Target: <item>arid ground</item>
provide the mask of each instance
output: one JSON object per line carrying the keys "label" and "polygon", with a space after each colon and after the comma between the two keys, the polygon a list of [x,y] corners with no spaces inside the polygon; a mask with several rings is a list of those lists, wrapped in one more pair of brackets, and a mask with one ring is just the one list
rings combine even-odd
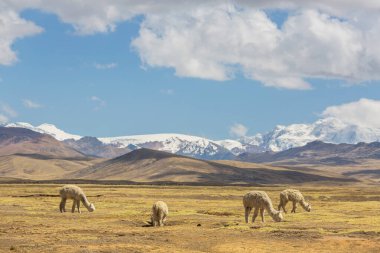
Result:
{"label": "arid ground", "polygon": [[[264,225],[259,219],[253,224],[245,224],[242,203],[242,195],[250,190],[258,189],[267,191],[277,207],[280,191],[287,186],[265,187],[220,187],[160,186],[131,186],[81,185],[91,202],[95,203],[96,211],[90,214],[82,205],[82,213],[59,213],[58,185],[19,184],[9,185],[0,185],[0,252],[7,252],[229,252],[380,252],[380,188],[365,186],[333,186],[297,187],[311,203],[313,208],[312,212],[308,213],[299,208],[298,213],[285,215],[285,222],[274,223],[267,214]],[[156,200],[164,200],[169,205],[169,216],[165,227],[150,227],[148,223],[151,207]],[[65,208],[69,211],[71,207],[70,200]]]}

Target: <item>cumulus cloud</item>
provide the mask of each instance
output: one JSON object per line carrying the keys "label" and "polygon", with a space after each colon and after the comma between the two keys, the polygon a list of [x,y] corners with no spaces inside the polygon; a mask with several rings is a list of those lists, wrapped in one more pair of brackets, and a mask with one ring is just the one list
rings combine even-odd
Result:
{"label": "cumulus cloud", "polygon": [[340,120],[345,123],[350,124],[362,126],[370,128],[380,128],[380,119],[379,115],[380,109],[380,100],[375,100],[363,98],[359,100],[354,102],[353,102],[340,105],[327,107],[322,114],[323,117],[331,117],[336,118]]}
{"label": "cumulus cloud", "polygon": [[[12,64],[17,58],[11,46],[16,39],[41,32],[41,28],[30,22],[20,18],[19,13],[26,9],[37,9],[57,15],[62,22],[72,25],[76,34],[85,35],[113,32],[119,23],[140,15],[143,17],[138,37],[132,41],[132,47],[138,53],[145,67],[162,67],[174,69],[177,76],[201,78],[221,81],[231,79],[236,75],[242,73],[246,78],[259,81],[267,86],[291,89],[310,89],[309,78],[331,78],[345,80],[354,83],[371,80],[380,80],[380,19],[378,14],[380,2],[372,0],[355,1],[351,0],[267,0],[249,1],[245,0],[225,1],[214,0],[206,1],[165,0],[161,1],[145,0],[106,0],[102,1],[82,0],[57,1],[45,0],[5,0],[0,3],[0,9],[7,11],[0,12],[0,37],[5,37],[0,42],[0,64]],[[266,11],[272,9],[280,9],[289,11],[289,17],[279,26],[271,20]],[[97,67],[105,69],[115,66],[100,65]]]}
{"label": "cumulus cloud", "polygon": [[241,124],[237,123],[235,123],[235,124],[231,126],[230,131],[230,135],[234,137],[241,137],[246,136],[247,132],[248,132],[248,128],[245,126]]}
{"label": "cumulus cloud", "polygon": [[38,103],[28,99],[24,99],[23,101],[23,105],[27,108],[32,109],[37,109],[42,107],[42,105]]}
{"label": "cumulus cloud", "polygon": [[[292,89],[308,89],[312,87],[306,80],[310,78],[332,78],[348,80],[352,82],[360,82],[366,80],[380,80],[380,54],[375,52],[380,50],[374,46],[375,41],[380,45],[380,36],[374,36],[374,31],[366,33],[353,23],[333,17],[315,10],[309,10],[301,11],[287,19],[281,28],[272,22],[264,11],[252,9],[240,9],[231,7],[205,10],[194,13],[181,13],[176,15],[158,16],[148,16],[142,24],[139,36],[131,43],[138,53],[145,66],[174,68],[177,76],[194,77],[216,80],[225,80],[233,78],[236,73],[242,71],[246,78],[261,81],[264,85]],[[367,36],[372,36],[370,41]],[[377,30],[376,25],[372,28]]]}
{"label": "cumulus cloud", "polygon": [[18,13],[12,10],[8,9],[1,9],[1,3],[0,6],[0,65],[10,65],[17,61],[17,54],[12,49],[12,44],[17,40],[29,36],[35,35],[42,32],[44,30],[40,27],[39,27],[33,23],[25,20],[20,17]]}
{"label": "cumulus cloud", "polygon": [[95,63],[94,66],[96,69],[104,70],[107,69],[112,69],[117,67],[118,65],[119,64],[113,62],[111,63],[102,64],[98,63]]}

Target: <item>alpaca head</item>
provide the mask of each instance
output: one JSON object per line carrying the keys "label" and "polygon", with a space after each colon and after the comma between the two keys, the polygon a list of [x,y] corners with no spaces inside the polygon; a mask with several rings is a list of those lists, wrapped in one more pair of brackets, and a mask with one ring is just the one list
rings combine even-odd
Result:
{"label": "alpaca head", "polygon": [[283,219],[282,211],[276,211],[273,215],[273,219],[275,222],[279,222],[283,221],[284,217]]}
{"label": "alpaca head", "polygon": [[88,208],[88,211],[91,212],[95,211],[95,207],[93,203],[92,202]]}
{"label": "alpaca head", "polygon": [[309,204],[307,204],[305,208],[306,211],[309,212],[311,211],[311,205]]}

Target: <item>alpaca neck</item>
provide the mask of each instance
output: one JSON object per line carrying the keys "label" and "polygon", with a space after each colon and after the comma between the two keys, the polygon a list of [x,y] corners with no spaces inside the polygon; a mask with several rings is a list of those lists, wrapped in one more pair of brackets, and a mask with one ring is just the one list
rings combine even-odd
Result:
{"label": "alpaca neck", "polygon": [[304,200],[303,199],[300,203],[300,205],[301,205],[303,209],[307,211],[308,203]]}
{"label": "alpaca neck", "polygon": [[88,201],[85,195],[81,195],[81,200],[84,206],[89,210],[90,208],[91,203]]}
{"label": "alpaca neck", "polygon": [[265,207],[265,208],[269,215],[273,218],[273,217],[278,211],[274,209],[272,203],[268,203]]}

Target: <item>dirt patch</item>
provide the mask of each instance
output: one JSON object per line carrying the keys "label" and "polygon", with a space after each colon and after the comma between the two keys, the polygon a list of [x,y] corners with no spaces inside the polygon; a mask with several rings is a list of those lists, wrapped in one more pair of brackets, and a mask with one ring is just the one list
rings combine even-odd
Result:
{"label": "dirt patch", "polygon": [[369,238],[371,238],[380,237],[380,232],[372,231],[356,231],[354,232],[348,233],[347,236],[352,237]]}
{"label": "dirt patch", "polygon": [[279,238],[290,239],[288,238],[295,239],[319,239],[323,237],[322,235],[316,232],[312,232],[295,230],[274,230],[270,232],[271,235],[277,237],[275,238]]}
{"label": "dirt patch", "polygon": [[230,216],[234,215],[234,213],[225,211],[225,212],[212,211],[206,210],[198,210],[200,211],[196,211],[198,212],[196,213],[209,215],[222,216]]}

